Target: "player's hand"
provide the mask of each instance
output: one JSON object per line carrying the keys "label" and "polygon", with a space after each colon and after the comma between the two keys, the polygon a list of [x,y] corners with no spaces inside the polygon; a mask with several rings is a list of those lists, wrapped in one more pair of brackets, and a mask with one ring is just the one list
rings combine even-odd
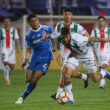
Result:
{"label": "player's hand", "polygon": [[110,36],[104,41],[109,42],[110,42]]}
{"label": "player's hand", "polygon": [[55,48],[53,48],[52,51],[54,52],[58,49]]}
{"label": "player's hand", "polygon": [[24,61],[21,65],[21,66],[24,70],[24,66],[25,67],[27,63],[25,62]]}
{"label": "player's hand", "polygon": [[44,41],[50,37],[52,35],[48,34],[45,34],[43,38],[40,39],[40,41]]}

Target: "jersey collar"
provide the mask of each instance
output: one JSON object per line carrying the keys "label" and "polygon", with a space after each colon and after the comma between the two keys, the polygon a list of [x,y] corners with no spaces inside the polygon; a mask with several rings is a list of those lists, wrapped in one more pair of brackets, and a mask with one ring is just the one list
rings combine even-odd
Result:
{"label": "jersey collar", "polygon": [[42,25],[40,25],[40,26],[37,30],[33,30],[32,28],[30,29],[34,32],[37,32],[41,29]]}

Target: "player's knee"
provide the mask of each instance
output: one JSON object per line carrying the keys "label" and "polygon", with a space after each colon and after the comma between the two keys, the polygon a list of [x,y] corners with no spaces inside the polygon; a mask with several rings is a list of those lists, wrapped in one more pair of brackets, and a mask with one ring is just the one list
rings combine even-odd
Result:
{"label": "player's knee", "polygon": [[98,82],[98,78],[93,76],[92,78],[91,76],[92,81],[96,82],[94,83]]}
{"label": "player's knee", "polygon": [[70,72],[66,72],[64,75],[66,79],[72,78],[71,77],[71,73]]}

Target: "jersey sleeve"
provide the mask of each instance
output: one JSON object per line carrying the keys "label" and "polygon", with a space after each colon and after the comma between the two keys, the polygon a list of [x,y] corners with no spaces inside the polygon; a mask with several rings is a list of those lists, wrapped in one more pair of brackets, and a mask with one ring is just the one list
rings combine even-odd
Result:
{"label": "jersey sleeve", "polygon": [[78,33],[84,35],[87,31],[80,25],[78,24],[77,34]]}
{"label": "jersey sleeve", "polygon": [[16,40],[20,38],[19,37],[17,30],[15,28],[15,38]]}
{"label": "jersey sleeve", "polygon": [[58,29],[58,24],[57,24],[54,31],[51,36],[52,39],[57,39],[59,37],[60,33],[59,34],[57,27]]}
{"label": "jersey sleeve", "polygon": [[29,37],[29,35],[26,35],[26,47],[28,48],[32,47],[32,42]]}
{"label": "jersey sleeve", "polygon": [[48,29],[46,31],[47,33],[52,34],[53,32],[53,30],[51,26],[48,26]]}

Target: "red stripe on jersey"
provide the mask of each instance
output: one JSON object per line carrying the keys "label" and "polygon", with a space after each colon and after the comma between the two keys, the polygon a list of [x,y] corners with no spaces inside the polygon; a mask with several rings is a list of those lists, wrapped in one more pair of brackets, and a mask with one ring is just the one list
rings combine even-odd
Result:
{"label": "red stripe on jersey", "polygon": [[70,25],[69,25],[67,27],[70,31]]}
{"label": "red stripe on jersey", "polygon": [[6,30],[6,48],[10,48],[10,31],[8,30]]}
{"label": "red stripe on jersey", "polygon": [[[100,38],[105,38],[105,34],[104,30],[100,30]],[[103,42],[101,42],[100,45],[100,50],[102,51],[104,48],[105,43]]]}
{"label": "red stripe on jersey", "polygon": [[76,54],[78,53],[71,48],[73,47],[69,45],[65,46],[69,49],[70,49],[71,52],[75,54]]}

